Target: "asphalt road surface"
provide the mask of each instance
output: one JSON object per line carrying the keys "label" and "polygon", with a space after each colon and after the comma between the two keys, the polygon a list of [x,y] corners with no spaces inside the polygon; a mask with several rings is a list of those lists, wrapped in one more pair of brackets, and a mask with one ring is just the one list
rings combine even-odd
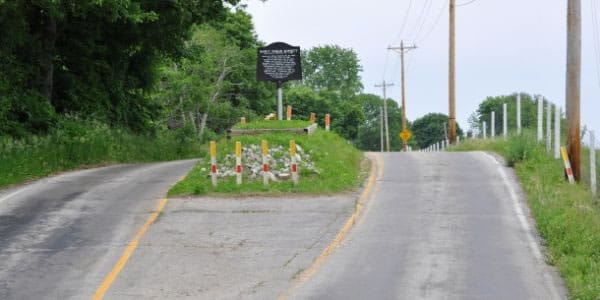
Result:
{"label": "asphalt road surface", "polygon": [[141,165],[123,165],[73,172],[45,179],[26,186],[6,191],[0,194],[0,299],[90,299],[104,278],[108,274],[135,233],[170,187],[194,165],[196,161],[181,161],[177,162]]}
{"label": "asphalt road surface", "polygon": [[383,174],[378,178],[374,193],[361,219],[342,244],[328,258],[314,275],[290,293],[290,298],[298,299],[566,299],[562,282],[554,270],[545,263],[534,228],[519,187],[511,170],[501,165],[490,155],[479,152],[469,153],[427,153],[383,154]]}
{"label": "asphalt road surface", "polygon": [[[555,270],[547,265],[520,189],[511,170],[504,167],[488,154],[477,153],[410,153],[376,154],[379,168],[365,190],[336,195],[226,198],[180,198],[161,201],[169,188],[194,165],[195,161],[137,165],[123,165],[72,172],[0,192],[0,299],[89,299],[104,287],[104,299],[357,299],[566,299],[565,289]],[[158,203],[167,204],[157,213]]]}

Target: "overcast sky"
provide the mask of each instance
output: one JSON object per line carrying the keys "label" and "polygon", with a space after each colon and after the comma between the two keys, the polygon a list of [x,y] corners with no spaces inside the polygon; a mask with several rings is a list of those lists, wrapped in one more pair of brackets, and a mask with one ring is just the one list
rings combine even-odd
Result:
{"label": "overcast sky", "polygon": [[[281,41],[307,49],[318,45],[335,44],[355,50],[363,67],[362,80],[365,92],[381,94],[381,89],[373,87],[384,79],[396,85],[388,89],[388,97],[400,101],[400,70],[399,55],[386,49],[390,46],[398,45],[402,39],[407,44],[416,44],[419,48],[408,53],[406,74],[407,116],[411,121],[431,112],[447,113],[448,108],[448,0],[379,0],[375,1],[353,0],[269,0],[265,2],[251,0],[246,2],[253,17],[259,38],[267,43]],[[485,97],[510,94],[519,91],[546,96],[551,101],[564,107],[566,52],[566,14],[567,0],[475,0],[457,0],[457,5],[466,4],[457,8],[457,74],[457,119],[462,128],[468,128],[467,119]],[[592,11],[593,1],[598,6],[596,11],[600,13],[600,0],[582,0],[583,26],[582,109],[582,124],[594,129],[600,136],[600,83],[598,61],[595,57]]]}

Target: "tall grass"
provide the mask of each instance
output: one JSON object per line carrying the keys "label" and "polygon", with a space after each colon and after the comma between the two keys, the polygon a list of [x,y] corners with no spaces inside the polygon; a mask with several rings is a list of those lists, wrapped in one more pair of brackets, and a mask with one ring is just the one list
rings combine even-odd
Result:
{"label": "tall grass", "polygon": [[535,135],[529,132],[524,132],[522,136],[512,136],[506,141],[501,139],[491,140],[476,140],[468,141],[452,150],[485,150],[497,152],[503,156],[509,164],[513,165],[521,182],[537,224],[537,228],[547,246],[549,262],[557,266],[570,292],[570,297],[574,299],[600,299],[600,208],[591,195],[589,185],[582,183],[572,185],[566,182],[561,160],[555,160],[550,154],[546,153],[544,146],[536,142]]}
{"label": "tall grass", "polygon": [[176,132],[164,132],[152,135],[138,135],[123,129],[113,129],[103,124],[97,123],[84,124],[79,121],[67,120],[62,120],[55,130],[45,136],[33,136],[18,140],[8,137],[0,137],[0,187],[42,177],[57,172],[88,166],[112,163],[146,162],[190,158],[202,155],[202,147],[183,130]]}

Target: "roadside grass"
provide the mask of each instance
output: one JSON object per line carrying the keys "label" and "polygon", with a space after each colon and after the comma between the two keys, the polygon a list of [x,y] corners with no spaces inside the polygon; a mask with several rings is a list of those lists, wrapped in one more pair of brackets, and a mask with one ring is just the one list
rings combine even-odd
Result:
{"label": "roadside grass", "polygon": [[190,158],[201,156],[204,150],[199,143],[181,133],[160,133],[155,136],[134,134],[126,130],[110,128],[102,124],[84,124],[73,121],[63,121],[59,129],[46,136],[32,136],[25,139],[18,140],[8,137],[0,137],[0,187],[16,184],[39,178],[62,171],[71,170],[88,166],[95,166],[116,163],[126,163],[160,161]]}
{"label": "roadside grass", "polygon": [[294,120],[287,121],[287,120],[282,121],[272,120],[257,120],[259,121],[254,121],[247,123],[243,125],[239,123],[232,128],[237,129],[282,129],[301,128],[305,128],[311,125],[310,121]]}
{"label": "roadside grass", "polygon": [[312,160],[320,174],[313,173],[300,167],[299,171],[300,179],[298,186],[294,186],[291,180],[278,182],[271,182],[267,187],[263,184],[262,177],[258,180],[250,180],[244,176],[243,184],[238,186],[235,181],[235,177],[220,178],[217,188],[213,188],[209,177],[210,159],[207,155],[196,165],[186,178],[175,185],[169,192],[169,196],[214,194],[221,195],[279,195],[285,193],[305,193],[309,194],[326,193],[334,193],[358,187],[366,176],[366,171],[368,167],[364,165],[363,154],[347,141],[334,133],[318,129],[313,135],[299,135],[284,133],[276,133],[252,136],[242,136],[218,142],[218,162],[223,160],[226,154],[234,154],[235,142],[239,141],[244,145],[255,144],[259,145],[263,139],[268,141],[269,147],[282,146],[288,149],[290,140],[295,140],[297,144],[302,146],[303,150],[311,154]]}
{"label": "roadside grass", "polygon": [[583,183],[572,185],[565,180],[563,168],[561,160],[555,160],[551,155],[546,153],[544,146],[536,142],[535,135],[529,132],[524,132],[522,136],[512,136],[506,141],[501,139],[491,140],[471,140],[464,142],[459,146],[451,148],[451,151],[471,151],[475,150],[492,151],[502,155],[508,164],[514,167],[526,194],[539,232],[543,239],[548,252],[549,263],[557,266],[569,290],[571,299],[600,299],[600,209],[597,200],[593,198],[588,185]]}

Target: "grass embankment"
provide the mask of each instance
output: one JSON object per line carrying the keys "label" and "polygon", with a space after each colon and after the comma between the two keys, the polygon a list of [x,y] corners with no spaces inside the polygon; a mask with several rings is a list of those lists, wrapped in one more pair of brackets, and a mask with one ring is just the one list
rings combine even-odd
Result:
{"label": "grass embankment", "polygon": [[561,160],[556,160],[550,155],[546,153],[544,146],[535,142],[535,135],[526,133],[522,136],[514,136],[505,141],[501,139],[493,140],[470,140],[451,150],[461,151],[480,150],[493,151],[503,156],[508,164],[514,167],[521,182],[537,224],[537,228],[544,240],[549,253],[549,262],[557,266],[568,287],[572,299],[600,299],[600,208],[597,201],[592,196],[587,184],[570,185],[565,179]]}
{"label": "grass embankment", "polygon": [[[358,187],[362,181],[364,173],[360,173],[364,155],[344,139],[334,133],[318,129],[313,135],[300,135],[284,133],[277,133],[252,136],[244,136],[218,142],[218,164],[223,161],[225,156],[234,153],[235,141],[240,141],[244,147],[252,144],[259,145],[263,139],[268,141],[270,148],[282,146],[289,150],[289,141],[294,140],[302,147],[304,152],[310,154],[318,173],[311,172],[301,166],[299,167],[300,181],[296,187],[290,180],[277,182],[271,182],[268,186],[264,186],[261,177],[253,181],[245,177],[242,185],[238,186],[235,182],[235,177],[221,178],[217,187],[213,188],[209,177],[210,161],[208,155],[181,181],[171,189],[168,196],[185,195],[219,194],[228,195],[276,194],[289,193],[334,193]],[[269,128],[290,128],[287,122],[269,121]],[[265,128],[257,124],[249,123],[245,128]],[[300,127],[304,127],[309,122],[302,122]]]}
{"label": "grass embankment", "polygon": [[151,136],[137,135],[125,130],[113,129],[101,124],[90,124],[86,125],[73,121],[64,121],[53,132],[45,136],[32,136],[21,140],[17,140],[7,137],[0,137],[0,187],[11,185],[46,176],[57,172],[75,169],[87,166],[93,166],[114,163],[146,162],[181,159],[201,156],[203,151],[200,144],[187,136],[184,132],[162,133]]}

